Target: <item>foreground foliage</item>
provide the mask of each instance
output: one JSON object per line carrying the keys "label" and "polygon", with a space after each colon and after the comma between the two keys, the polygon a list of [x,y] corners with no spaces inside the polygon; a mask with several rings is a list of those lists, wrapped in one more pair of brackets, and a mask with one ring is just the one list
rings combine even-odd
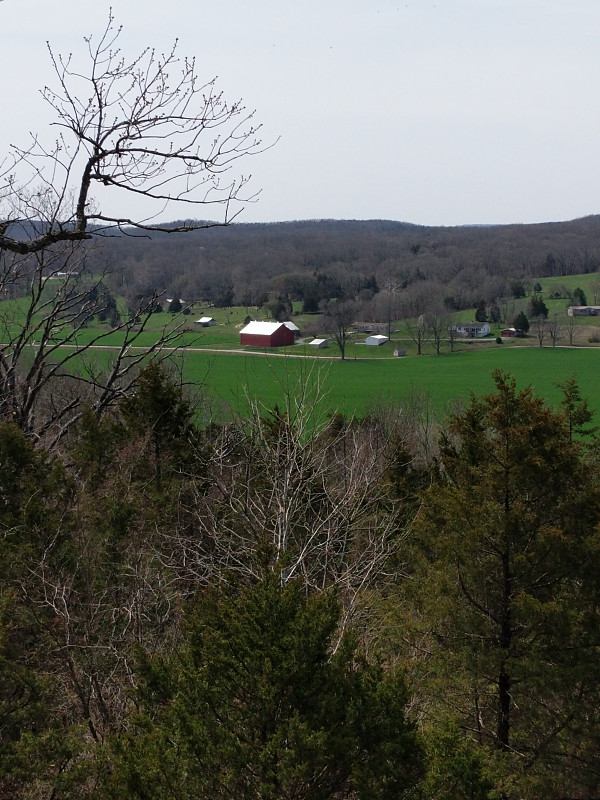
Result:
{"label": "foreground foliage", "polygon": [[144,713],[135,720],[133,730],[117,741],[118,759],[109,796],[145,798],[305,798],[315,800],[353,796],[360,798],[400,798],[407,795],[420,778],[421,760],[413,726],[405,717],[406,692],[401,677],[363,659],[351,637],[346,636],[333,647],[340,611],[331,592],[307,599],[299,582],[282,586],[272,574],[249,589],[225,593],[210,589],[195,600],[187,616],[184,646],[172,656],[142,660],[139,692]]}
{"label": "foreground foliage", "polygon": [[268,413],[256,408],[250,421],[201,428],[194,423],[194,403],[157,362],[150,362],[113,414],[83,413],[67,449],[50,454],[13,423],[0,423],[0,795],[10,799],[111,797],[408,798],[596,798],[599,790],[598,560],[600,508],[598,445],[586,402],[573,378],[563,384],[563,405],[555,412],[503,372],[494,373],[495,390],[453,415],[436,443],[434,428],[415,409],[383,409],[358,421],[335,416],[319,426],[314,397],[305,388]]}
{"label": "foreground foliage", "polygon": [[440,444],[440,472],[424,498],[423,509],[415,525],[414,556],[416,579],[412,601],[419,610],[419,625],[411,624],[414,645],[427,651],[417,670],[427,692],[441,692],[432,714],[454,719],[471,738],[487,751],[506,796],[572,796],[575,785],[595,795],[600,777],[595,756],[598,733],[598,676],[596,655],[599,644],[595,571],[599,553],[600,490],[597,469],[583,445],[572,440],[573,419],[590,420],[584,401],[567,394],[565,414],[553,413],[528,389],[518,392],[513,379],[500,372],[495,374],[496,391],[480,399],[474,397],[466,410],[452,417]]}

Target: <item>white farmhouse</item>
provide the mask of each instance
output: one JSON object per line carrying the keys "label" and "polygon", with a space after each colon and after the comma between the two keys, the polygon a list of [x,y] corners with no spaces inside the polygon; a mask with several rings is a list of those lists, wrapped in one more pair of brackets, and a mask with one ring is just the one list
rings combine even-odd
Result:
{"label": "white farmhouse", "polygon": [[449,329],[459,336],[471,338],[482,338],[490,334],[491,329],[488,322],[458,322]]}

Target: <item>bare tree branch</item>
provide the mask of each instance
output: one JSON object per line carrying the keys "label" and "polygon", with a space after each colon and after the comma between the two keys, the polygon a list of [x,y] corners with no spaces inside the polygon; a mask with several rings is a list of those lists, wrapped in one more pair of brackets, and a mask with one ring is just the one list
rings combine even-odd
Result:
{"label": "bare tree branch", "polygon": [[[48,47],[57,86],[46,86],[41,94],[55,113],[56,141],[48,147],[35,135],[27,148],[13,147],[11,156],[0,172],[0,248],[22,255],[37,253],[57,243],[81,241],[99,233],[128,226],[144,230],[185,231],[231,221],[256,194],[248,191],[249,175],[233,176],[232,170],[237,161],[264,149],[253,116],[240,101],[228,102],[212,80],[203,83],[197,76],[195,60],[179,57],[176,44],[164,55],[150,48],[129,59],[117,45],[121,29],[115,25],[112,13],[100,38],[86,37],[87,65],[80,66],[73,55],[63,56]],[[152,224],[157,216],[182,207],[220,207],[224,212],[222,222],[192,222],[172,227]],[[147,213],[139,218],[115,214],[109,209],[116,192],[146,201]]]}

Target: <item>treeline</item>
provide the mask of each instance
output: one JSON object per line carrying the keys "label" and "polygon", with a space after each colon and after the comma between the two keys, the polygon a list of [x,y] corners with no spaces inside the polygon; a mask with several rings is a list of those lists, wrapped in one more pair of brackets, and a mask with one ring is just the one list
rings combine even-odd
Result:
{"label": "treeline", "polygon": [[89,255],[90,267],[95,270],[109,262],[115,269],[112,290],[128,297],[133,305],[157,290],[191,301],[198,300],[218,306],[240,305],[259,306],[275,301],[289,305],[293,301],[302,301],[306,312],[318,311],[320,304],[332,298],[357,300],[363,304],[365,315],[373,321],[386,321],[392,311],[396,317],[413,317],[426,311],[474,309],[481,301],[493,307],[514,296],[515,283],[524,283],[529,295],[534,279],[596,272],[600,265],[600,217],[590,217],[570,222],[527,225],[438,228],[383,221],[318,221],[260,224],[239,224],[196,231],[181,237],[158,232],[150,238],[130,235],[104,239],[99,250]]}
{"label": "treeline", "polygon": [[195,423],[195,404],[158,362],[150,362],[118,406],[98,417],[90,409],[52,453],[35,443],[11,420],[0,423],[0,793],[3,798],[274,798],[419,798],[596,798],[600,791],[600,696],[599,627],[600,465],[592,415],[573,378],[565,382],[558,412],[498,371],[494,391],[453,414],[441,430],[433,430],[420,407],[382,408],[362,419],[333,418],[316,428],[311,414],[318,399],[307,386],[290,395],[287,408],[256,409],[250,420],[221,425]]}

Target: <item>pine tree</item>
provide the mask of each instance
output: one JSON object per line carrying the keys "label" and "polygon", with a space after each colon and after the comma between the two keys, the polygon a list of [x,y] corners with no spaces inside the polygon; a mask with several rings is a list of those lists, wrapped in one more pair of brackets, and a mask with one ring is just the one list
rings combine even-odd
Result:
{"label": "pine tree", "polygon": [[422,764],[414,727],[405,717],[406,691],[399,674],[366,661],[348,635],[336,643],[339,609],[332,593],[307,598],[300,584],[281,585],[273,574],[246,590],[226,592],[211,589],[188,611],[186,645],[172,657],[143,659],[140,668],[144,681],[139,693],[145,712],[130,734],[115,744],[120,760],[111,780],[109,794],[125,798],[181,798],[208,799],[251,797],[260,800],[327,800],[352,796],[366,800],[399,800],[412,790],[421,776]]}
{"label": "pine tree", "polygon": [[153,463],[154,476],[156,485],[160,486],[166,463],[177,467],[193,459],[196,430],[192,418],[193,413],[190,404],[184,396],[182,386],[175,384],[163,365],[155,361],[150,361],[139,374],[133,392],[121,402],[119,409],[126,428],[130,435],[147,436],[150,441],[150,458]]}
{"label": "pine tree", "polygon": [[598,709],[598,669],[590,654],[600,641],[588,624],[595,611],[596,579],[590,577],[588,566],[598,559],[597,527],[600,516],[598,481],[581,448],[573,442],[563,414],[551,411],[527,389],[517,391],[514,380],[502,372],[495,372],[496,392],[479,399],[474,397],[465,411],[453,416],[441,443],[440,475],[426,495],[416,529],[421,557],[417,596],[435,658],[427,667],[430,676],[434,676],[441,716],[458,713],[459,724],[501,764],[501,787],[517,781],[519,796],[573,796],[598,773],[578,759],[580,748],[593,749],[597,734],[589,721]]}
{"label": "pine tree", "polygon": [[594,426],[589,427],[589,423],[594,419],[594,412],[590,409],[587,399],[582,397],[581,392],[577,383],[576,378],[573,374],[563,383],[556,384],[563,392],[563,398],[561,402],[561,407],[567,426],[570,440],[573,441],[574,436],[589,436],[597,432],[598,428]]}
{"label": "pine tree", "polygon": [[515,318],[513,324],[517,331],[520,331],[525,334],[529,331],[530,325],[527,316],[524,312],[520,312]]}

